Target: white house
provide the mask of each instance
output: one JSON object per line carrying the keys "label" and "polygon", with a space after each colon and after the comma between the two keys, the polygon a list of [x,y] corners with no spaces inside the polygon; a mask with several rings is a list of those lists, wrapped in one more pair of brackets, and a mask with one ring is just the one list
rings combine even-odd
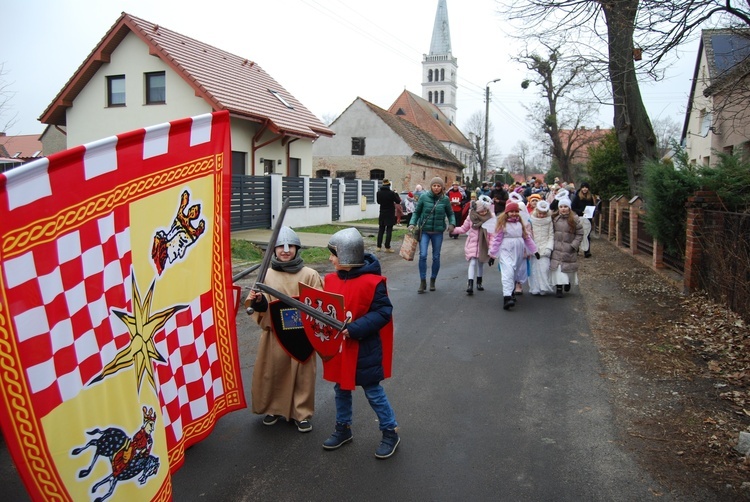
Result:
{"label": "white house", "polygon": [[391,179],[395,190],[412,190],[416,184],[427,185],[433,177],[442,177],[447,184],[459,178],[463,166],[449,150],[435,137],[406,120],[379,107],[361,98],[357,98],[330,126],[336,135],[320,139],[314,143],[313,150],[315,175],[320,178],[325,176],[368,179]]}
{"label": "white house", "polygon": [[750,155],[750,93],[748,71],[750,67],[750,30],[711,29],[702,31],[702,33],[682,135],[682,140],[692,164],[712,166],[718,161],[717,152],[730,153],[740,152],[746,156]]}
{"label": "white house", "polygon": [[39,119],[42,123],[56,126],[67,131],[67,148],[119,133],[181,118],[222,110],[231,111],[232,173],[256,175],[273,173],[293,176],[312,175],[312,144],[318,137],[330,137],[334,133],[252,60],[226,52],[148,21],[123,13],[64,86]]}

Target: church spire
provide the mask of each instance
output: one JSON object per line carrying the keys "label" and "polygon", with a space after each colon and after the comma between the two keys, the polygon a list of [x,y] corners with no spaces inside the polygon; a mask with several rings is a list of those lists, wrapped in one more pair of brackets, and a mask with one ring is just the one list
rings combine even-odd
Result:
{"label": "church spire", "polygon": [[446,1],[444,0],[439,0],[434,24],[432,38],[430,48],[430,55],[437,54],[451,54],[451,49],[450,32]]}
{"label": "church spire", "polygon": [[455,121],[456,114],[457,68],[457,59],[452,56],[451,49],[450,32],[446,0],[438,0],[438,4],[435,19],[429,54],[423,55],[423,67],[422,98],[436,105],[449,120]]}

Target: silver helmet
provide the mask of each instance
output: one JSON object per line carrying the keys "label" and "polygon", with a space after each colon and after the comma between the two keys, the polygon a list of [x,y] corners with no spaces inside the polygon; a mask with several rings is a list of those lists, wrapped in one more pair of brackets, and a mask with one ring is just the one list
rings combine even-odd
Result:
{"label": "silver helmet", "polygon": [[334,233],[328,243],[328,248],[339,260],[339,264],[345,266],[360,266],[364,265],[364,242],[362,236],[356,228],[348,228]]}
{"label": "silver helmet", "polygon": [[301,242],[299,238],[295,232],[291,228],[287,226],[282,226],[279,232],[276,243],[276,247],[280,246],[284,246],[284,251],[287,252],[289,251],[289,246],[296,246],[299,250],[301,247]]}

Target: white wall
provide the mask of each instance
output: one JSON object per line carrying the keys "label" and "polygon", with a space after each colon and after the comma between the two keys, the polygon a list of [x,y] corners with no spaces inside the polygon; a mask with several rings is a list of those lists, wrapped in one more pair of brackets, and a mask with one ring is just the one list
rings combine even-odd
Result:
{"label": "white wall", "polygon": [[313,145],[313,156],[318,157],[351,156],[351,137],[365,137],[365,157],[388,155],[389,156],[403,156],[410,157],[414,151],[360,99],[356,99],[337,119],[330,127],[337,134],[331,138],[319,138]]}
{"label": "white wall", "polygon": [[[148,46],[130,32],[111,55],[110,63],[104,64],[75,99],[72,107],[68,108],[66,117],[68,134],[67,141],[68,148],[132,130],[169,121],[211,112],[211,108],[202,98],[196,97],[194,91],[182,79],[157,57],[148,55]],[[145,72],[165,71],[166,81],[166,104],[145,105]],[[107,107],[107,76],[124,75],[126,82],[126,107]]]}

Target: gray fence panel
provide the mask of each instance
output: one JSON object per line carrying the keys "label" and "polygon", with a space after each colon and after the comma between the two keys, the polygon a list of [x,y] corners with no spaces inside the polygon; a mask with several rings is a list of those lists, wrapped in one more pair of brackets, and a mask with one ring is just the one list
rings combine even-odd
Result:
{"label": "gray fence panel", "polygon": [[304,207],[304,179],[300,177],[283,177],[282,182],[282,200],[286,200],[288,198],[290,201],[290,207]]}
{"label": "gray fence panel", "polygon": [[358,182],[355,178],[355,180],[344,180],[345,185],[346,189],[344,195],[344,205],[359,205],[358,195],[357,192],[358,186]]}
{"label": "gray fence panel", "polygon": [[262,229],[271,227],[271,177],[262,176],[232,175],[232,191],[230,207],[230,223],[232,231],[248,229]]}
{"label": "gray fence panel", "polygon": [[328,205],[328,200],[327,179],[311,178],[309,185],[309,198],[311,207],[319,207]]}
{"label": "gray fence panel", "polygon": [[370,180],[362,182],[362,195],[365,196],[367,203],[375,203],[375,186],[376,184],[379,190],[381,183],[380,180],[376,183]]}

